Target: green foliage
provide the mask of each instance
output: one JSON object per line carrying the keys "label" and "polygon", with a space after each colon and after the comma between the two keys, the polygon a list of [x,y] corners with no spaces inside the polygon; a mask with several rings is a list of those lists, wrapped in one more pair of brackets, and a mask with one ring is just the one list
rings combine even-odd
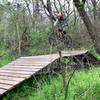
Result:
{"label": "green foliage", "polygon": [[46,51],[48,52],[49,49],[47,48],[49,48],[48,37],[47,33],[34,32],[30,34],[31,36],[30,35],[31,39],[31,43],[29,44],[31,44],[31,48],[29,50],[30,54],[34,55],[35,53],[35,55],[39,54],[43,54],[47,52]]}
{"label": "green foliage", "polygon": [[96,58],[99,59],[100,59],[100,55],[99,54],[95,54]]}
{"label": "green foliage", "polygon": [[48,34],[46,33],[38,32],[34,32],[30,34],[32,35],[30,36],[32,40],[32,44],[35,45],[40,45],[42,43],[47,42]]}
{"label": "green foliage", "polygon": [[99,60],[100,59],[100,55],[95,52],[97,51],[93,48],[91,51],[91,55],[92,54]]}
{"label": "green foliage", "polygon": [[13,56],[12,58],[10,54],[9,56],[9,53],[6,49],[2,47],[1,49],[0,47],[0,67],[1,67],[6,64],[7,64],[13,60]]}
{"label": "green foliage", "polygon": [[45,33],[41,32],[34,32],[30,34],[31,40],[31,44],[30,42],[31,47],[29,49],[29,55],[33,55],[46,54],[51,53],[56,51],[56,48],[55,47],[51,48],[49,43],[48,40],[48,33],[43,32]]}

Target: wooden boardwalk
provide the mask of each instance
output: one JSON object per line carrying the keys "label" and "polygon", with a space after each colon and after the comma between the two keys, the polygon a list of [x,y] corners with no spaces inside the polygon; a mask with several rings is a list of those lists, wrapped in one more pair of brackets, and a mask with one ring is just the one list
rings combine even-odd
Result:
{"label": "wooden boardwalk", "polygon": [[[21,57],[12,62],[7,65],[3,66],[5,67],[0,68],[0,96],[1,96],[6,93],[10,90],[12,89],[19,84],[25,80],[29,78],[33,75],[34,75],[41,70],[50,64],[54,61],[58,59],[59,57],[59,55],[57,54],[51,54],[49,55],[45,55],[33,56],[25,57]],[[68,57],[80,55],[87,53],[87,51],[83,51],[85,50],[81,51],[74,51],[66,52],[62,52],[63,56],[62,54],[63,57]]]}

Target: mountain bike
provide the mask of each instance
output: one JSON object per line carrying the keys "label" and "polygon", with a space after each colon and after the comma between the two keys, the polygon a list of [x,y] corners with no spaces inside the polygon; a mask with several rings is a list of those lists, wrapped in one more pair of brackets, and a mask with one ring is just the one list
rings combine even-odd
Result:
{"label": "mountain bike", "polygon": [[[62,31],[62,38],[60,39],[60,43],[62,43],[63,44],[65,48],[72,48],[72,43],[73,45],[72,40],[71,36],[67,33],[65,32],[67,31]],[[56,46],[56,37],[54,33],[53,32],[49,34],[49,44],[52,46]]]}
{"label": "mountain bike", "polygon": [[[61,43],[65,46],[64,47],[68,48],[72,48],[73,45],[71,36],[67,33],[69,32],[64,31],[66,26],[67,30],[66,28],[67,31],[69,27],[68,25],[68,21],[67,17],[61,17],[61,20],[59,20],[57,25],[56,26],[57,28],[55,29],[59,30],[60,28],[61,32],[60,30],[61,34],[61,38],[59,39],[60,43]],[[54,28],[54,31],[49,34],[49,44],[52,46],[56,46],[57,44],[57,37],[56,39],[57,36],[56,35],[57,31],[56,33]],[[59,31],[58,30],[58,32],[59,32]]]}

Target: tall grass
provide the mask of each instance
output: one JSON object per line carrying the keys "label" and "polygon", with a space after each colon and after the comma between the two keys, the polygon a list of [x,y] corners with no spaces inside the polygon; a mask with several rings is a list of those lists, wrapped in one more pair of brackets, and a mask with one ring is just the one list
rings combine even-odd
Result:
{"label": "tall grass", "polygon": [[[19,86],[13,91],[12,91],[9,93],[4,97],[3,96],[3,100],[63,100],[64,96],[63,85],[62,78],[61,74],[58,73],[57,75],[42,75],[37,78],[32,78],[29,80],[25,82]],[[71,81],[69,88],[68,96],[68,100],[100,100],[100,68],[93,68],[89,70],[85,70],[77,71],[76,72],[74,76]],[[70,74],[71,73],[67,73],[66,78],[67,79],[69,78]]]}

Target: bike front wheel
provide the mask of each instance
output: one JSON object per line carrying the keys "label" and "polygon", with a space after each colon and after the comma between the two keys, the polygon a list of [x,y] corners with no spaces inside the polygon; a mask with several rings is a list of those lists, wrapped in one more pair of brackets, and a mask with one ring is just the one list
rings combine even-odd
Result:
{"label": "bike front wheel", "polygon": [[56,44],[56,42],[55,37],[53,33],[49,34],[49,39],[48,37],[49,43],[51,46],[55,46]]}

